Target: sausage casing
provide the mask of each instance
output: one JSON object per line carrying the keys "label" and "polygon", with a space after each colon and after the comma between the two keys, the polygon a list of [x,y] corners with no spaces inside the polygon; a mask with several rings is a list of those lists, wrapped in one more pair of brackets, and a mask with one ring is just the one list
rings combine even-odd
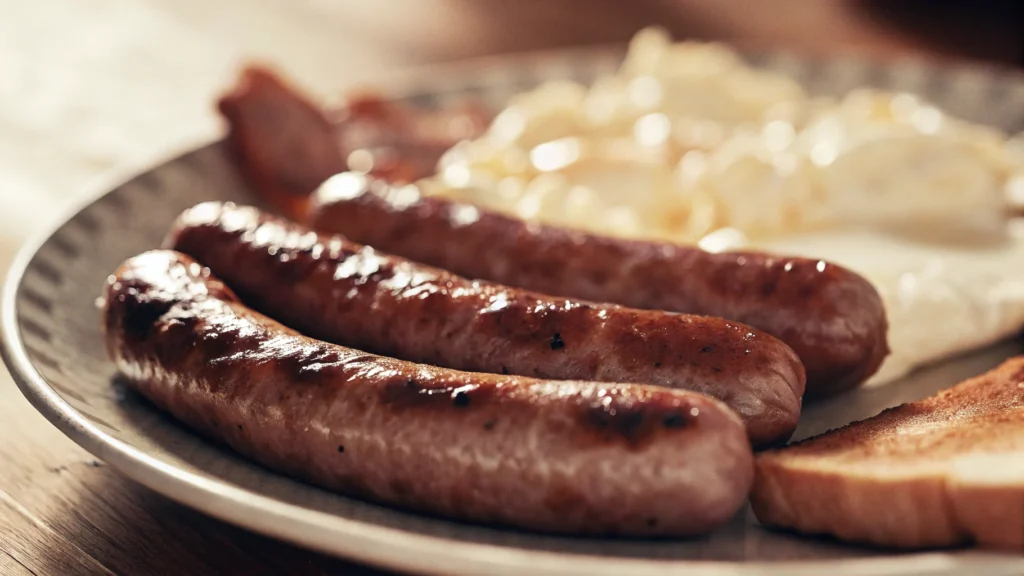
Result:
{"label": "sausage casing", "polygon": [[352,495],[454,518],[560,532],[650,535],[687,535],[705,532],[729,519],[744,501],[752,479],[752,455],[740,420],[720,402],[693,392],[641,385],[543,381],[524,377],[468,373],[385,358],[307,338],[241,305],[231,291],[191,258],[171,251],[152,251],[128,260],[107,282],[102,321],[109,353],[130,385],[160,407],[193,428],[270,467]]}
{"label": "sausage casing", "polygon": [[888,353],[886,316],[881,297],[870,283],[851,271],[820,260],[775,256],[754,252],[709,253],[698,248],[607,237],[533,223],[434,196],[422,196],[414,185],[391,187],[378,180],[359,187],[359,176],[347,173],[327,181],[312,198],[311,225],[318,230],[343,234],[352,240],[468,277],[482,279],[550,294],[620,304],[635,308],[664,310],[721,317],[757,328],[781,339],[797,353],[806,368],[806,397],[825,396],[857,385],[874,373]]}
{"label": "sausage casing", "polygon": [[[377,190],[381,194],[337,194],[337,188],[326,187],[318,197],[313,222],[318,229],[345,234],[352,240],[462,275],[551,294],[629,306],[722,317],[764,330],[786,342],[800,357],[807,371],[807,398],[829,395],[859,384],[875,373],[888,352],[886,316],[881,299],[870,283],[851,271],[817,260],[768,255],[756,252],[713,254],[690,247],[615,239],[539,225],[438,198],[420,198],[415,187]],[[374,150],[377,142],[355,142],[365,130],[345,120],[334,122],[294,90],[263,69],[247,70],[235,90],[219,103],[231,129],[229,140],[250,182],[261,196],[294,218],[306,218],[308,196],[329,176],[347,168],[345,155],[354,145]],[[437,138],[423,138],[407,123],[384,122],[392,140],[404,131],[407,141],[395,149],[398,165],[411,161],[421,168],[401,173],[416,174],[439,149]],[[480,125],[479,114],[466,116],[459,124]],[[371,110],[370,117],[386,119],[390,116]],[[391,181],[395,174],[381,174]]]}
{"label": "sausage casing", "polygon": [[484,282],[473,282],[445,271],[393,257],[339,237],[317,235],[305,227],[249,208],[209,201],[185,212],[173,227],[165,246],[196,258],[231,286],[247,304],[310,336],[386,356],[462,370],[521,375],[553,379],[643,383],[694,390],[722,400],[743,417],[753,444],[759,447],[784,442],[796,428],[804,385],[803,367],[794,352],[777,339],[752,328],[717,318],[633,309],[548,296]]}
{"label": "sausage casing", "polygon": [[343,107],[327,115],[311,100],[301,95],[283,79],[266,68],[252,66],[244,69],[232,91],[218,100],[218,108],[229,124],[228,145],[244,169],[244,175],[267,203],[293,218],[302,218],[310,195],[324,179],[348,168],[351,153],[357,151],[372,174],[390,181],[412,181],[432,174],[440,156],[459,140],[482,134],[488,119],[480,108],[469,102],[458,103],[440,110],[431,110],[402,105],[366,94],[348,99]]}

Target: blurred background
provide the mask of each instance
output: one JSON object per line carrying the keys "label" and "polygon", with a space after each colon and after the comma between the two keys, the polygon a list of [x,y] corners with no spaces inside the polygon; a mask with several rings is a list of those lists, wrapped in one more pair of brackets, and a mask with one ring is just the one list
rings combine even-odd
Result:
{"label": "blurred background", "polygon": [[417,65],[490,54],[582,44],[623,42],[645,25],[660,24],[679,38],[720,39],[744,46],[784,47],[818,53],[854,51],[888,57],[911,54],[931,58],[970,59],[1011,66],[1024,67],[1024,3],[1013,1],[827,1],[779,0],[751,2],[736,0],[391,0],[386,3],[344,0],[41,0],[32,2],[0,0],[0,246],[10,246],[47,220],[50,211],[97,176],[132,170],[220,132],[210,103],[244,61],[256,59],[276,64],[303,86],[324,95]]}
{"label": "blurred background", "polygon": [[[223,130],[211,104],[245,61],[258,60],[273,64],[316,95],[325,96],[426,64],[484,55],[573,45],[624,42],[645,25],[658,24],[680,39],[717,39],[748,48],[767,47],[825,54],[855,51],[883,59],[905,56],[975,62],[1024,69],[1024,1],[689,0],[229,0],[0,0],[0,270],[5,270],[16,248],[28,235],[54,223],[75,198],[216,136]],[[36,414],[0,367],[0,531],[0,573],[63,573],[146,573],[156,565],[170,573],[207,573],[211,541],[229,558],[257,558],[256,563],[234,566],[248,573],[303,566],[314,572],[341,565],[207,520],[127,482],[74,445]]]}

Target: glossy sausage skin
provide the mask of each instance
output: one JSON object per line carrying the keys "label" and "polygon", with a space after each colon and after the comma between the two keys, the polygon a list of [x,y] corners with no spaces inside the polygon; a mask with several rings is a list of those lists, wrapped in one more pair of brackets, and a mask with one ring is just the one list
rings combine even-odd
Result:
{"label": "glossy sausage skin", "polygon": [[[644,308],[723,317],[759,328],[783,340],[795,350],[807,369],[807,398],[825,396],[856,386],[874,373],[888,353],[886,317],[879,295],[867,281],[843,268],[813,260],[752,253],[709,254],[694,248],[608,238],[533,224],[481,210],[471,210],[438,198],[416,199],[415,189],[404,187],[399,194],[319,197],[315,226],[349,236],[352,240],[466,276],[558,295]],[[368,144],[350,141],[359,124],[332,121],[294,90],[265,70],[249,69],[233,92],[221,99],[221,109],[231,128],[229,140],[247,177],[261,196],[293,218],[305,218],[308,196],[330,175],[345,169],[347,150]],[[417,169],[398,171],[406,176],[420,172],[438,152],[440,138],[411,137],[391,149],[399,165],[412,164]],[[348,116],[373,120],[371,134],[387,133],[392,141],[415,123],[393,121],[383,107],[361,105],[348,109]],[[481,114],[469,114],[463,121],[479,130]],[[391,174],[380,174],[388,180],[403,180]],[[478,219],[467,224],[467,215]]]}
{"label": "glossy sausage skin", "polygon": [[170,251],[153,251],[128,260],[108,281],[102,317],[109,354],[132,387],[191,427],[272,468],[359,497],[460,519],[557,532],[645,535],[689,535],[707,532],[729,519],[744,502],[752,479],[752,455],[739,419],[720,402],[692,392],[637,385],[538,380],[522,377],[467,373],[384,358],[305,337],[241,305],[230,290],[189,257]]}
{"label": "glossy sausage skin", "polygon": [[825,396],[857,385],[874,373],[888,353],[886,316],[880,296],[865,279],[846,269],[818,260],[773,256],[756,252],[711,253],[696,248],[605,237],[532,223],[437,197],[420,195],[416,186],[391,186],[379,181],[366,181],[366,186],[357,186],[358,176],[347,173],[328,180],[314,196],[310,215],[313,228],[346,235],[349,239],[471,278],[478,278],[555,295],[620,304],[636,308],[665,310],[720,317],[758,328],[781,339],[797,353],[807,370],[806,397]]}
{"label": "glossy sausage skin", "polygon": [[445,271],[384,254],[337,236],[319,236],[307,228],[251,208],[210,201],[184,212],[173,227],[164,247],[193,256],[234,289],[246,303],[307,335],[374,353],[455,369],[559,379],[634,382],[695,390],[723,401],[743,417],[752,443],[759,447],[785,442],[797,425],[804,386],[803,366],[791,349],[775,338],[751,328],[717,318],[666,313],[552,297],[484,282],[473,282]]}
{"label": "glossy sausage skin", "polygon": [[222,97],[218,103],[219,112],[227,119],[229,128],[227,141],[249,183],[259,190],[264,201],[276,209],[295,217],[300,217],[304,214],[311,190],[309,183],[318,179],[322,180],[346,168],[345,158],[334,133],[331,123],[315,105],[301,96],[270,71],[253,67],[243,72],[232,92]]}
{"label": "glossy sausage skin", "polygon": [[347,169],[349,154],[357,150],[372,175],[394,182],[409,182],[432,174],[441,155],[461,139],[476,137],[486,129],[487,117],[479,107],[468,103],[458,103],[439,110],[418,109],[365,94],[348,98],[344,106],[327,114],[269,69],[253,66],[245,68],[232,90],[219,99],[218,108],[229,124],[228,145],[244,168],[243,173],[269,205],[295,219],[302,219],[310,195],[327,177]]}

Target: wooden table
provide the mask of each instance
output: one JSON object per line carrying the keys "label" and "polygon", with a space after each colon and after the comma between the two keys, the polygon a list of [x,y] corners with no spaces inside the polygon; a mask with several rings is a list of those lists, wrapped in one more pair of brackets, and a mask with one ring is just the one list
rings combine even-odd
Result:
{"label": "wooden table", "polygon": [[[711,0],[624,2],[617,0],[521,0],[501,3],[478,0],[391,0],[387,2],[312,0],[0,0],[0,243],[0,269],[5,269],[17,245],[29,234],[53,223],[65,205],[96,182],[129,173],[185,147],[216,137],[221,129],[209,103],[243,61],[254,58],[277,64],[310,90],[324,95],[406,67],[472,55],[585,42],[622,41],[646,23],[658,22],[681,34],[759,44],[784,44],[815,51],[854,48],[884,54],[933,50],[1020,64],[1024,48],[1014,23],[1005,17],[956,16],[944,24],[927,20],[924,32],[906,33],[856,2],[831,2]],[[0,370],[0,574],[305,574],[374,572],[266,539],[202,516],[126,480],[67,439],[32,409],[5,372]]]}

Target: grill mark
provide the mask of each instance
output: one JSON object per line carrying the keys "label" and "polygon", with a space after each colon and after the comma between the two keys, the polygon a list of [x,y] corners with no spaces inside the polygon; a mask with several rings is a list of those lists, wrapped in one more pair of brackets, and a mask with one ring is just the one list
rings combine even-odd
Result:
{"label": "grill mark", "polygon": [[695,420],[690,414],[691,405],[685,404],[677,407],[652,404],[637,404],[618,396],[613,396],[609,404],[601,403],[583,407],[577,417],[577,421],[587,429],[610,441],[623,441],[632,449],[639,449],[659,433],[659,429],[681,429],[689,427]]}

